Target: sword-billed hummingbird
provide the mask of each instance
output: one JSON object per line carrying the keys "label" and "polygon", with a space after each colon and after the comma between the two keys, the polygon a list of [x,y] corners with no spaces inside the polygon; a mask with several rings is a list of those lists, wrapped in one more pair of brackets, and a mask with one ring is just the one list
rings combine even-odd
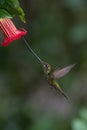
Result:
{"label": "sword-billed hummingbird", "polygon": [[68,73],[75,65],[75,64],[70,65],[65,67],[66,68],[58,69],[60,68],[53,70],[51,66],[51,65],[46,62],[45,62],[42,60],[41,59],[32,49],[28,43],[25,39],[23,36],[23,39],[28,48],[32,53],[39,61],[42,65],[44,70],[44,73],[47,79],[49,85],[53,87],[57,90],[67,99],[69,98],[67,96],[61,88],[57,81],[55,80],[61,78],[62,77]]}

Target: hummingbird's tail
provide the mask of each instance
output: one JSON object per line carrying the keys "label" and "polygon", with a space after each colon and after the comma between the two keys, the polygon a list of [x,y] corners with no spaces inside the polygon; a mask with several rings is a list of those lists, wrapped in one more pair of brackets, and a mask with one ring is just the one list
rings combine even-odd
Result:
{"label": "hummingbird's tail", "polygon": [[58,89],[63,96],[68,100],[69,98],[68,97],[62,89],[60,89],[62,88]]}
{"label": "hummingbird's tail", "polygon": [[57,89],[67,100],[69,99],[67,95],[65,93],[61,88],[58,83],[54,86],[56,90]]}

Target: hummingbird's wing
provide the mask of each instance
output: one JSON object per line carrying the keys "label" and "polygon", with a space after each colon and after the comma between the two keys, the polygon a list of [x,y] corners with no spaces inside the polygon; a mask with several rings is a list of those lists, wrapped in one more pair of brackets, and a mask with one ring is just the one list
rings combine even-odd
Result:
{"label": "hummingbird's wing", "polygon": [[51,75],[53,78],[57,79],[62,77],[68,73],[75,65],[76,64],[71,64],[73,65],[70,65],[64,68],[60,69],[59,68],[54,70]]}

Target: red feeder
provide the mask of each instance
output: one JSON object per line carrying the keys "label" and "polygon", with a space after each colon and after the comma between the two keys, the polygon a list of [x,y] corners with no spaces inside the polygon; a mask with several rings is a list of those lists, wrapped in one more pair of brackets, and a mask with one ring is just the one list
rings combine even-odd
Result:
{"label": "red feeder", "polygon": [[26,35],[27,31],[26,30],[22,28],[19,30],[17,29],[11,19],[7,18],[3,19],[0,19],[0,42],[1,46],[7,46],[13,41],[19,39],[23,36]]}

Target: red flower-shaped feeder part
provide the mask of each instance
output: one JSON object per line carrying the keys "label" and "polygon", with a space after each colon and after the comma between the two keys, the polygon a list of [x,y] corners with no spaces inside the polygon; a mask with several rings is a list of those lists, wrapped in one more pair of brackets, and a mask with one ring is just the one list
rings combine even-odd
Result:
{"label": "red flower-shaped feeder part", "polygon": [[27,31],[26,30],[22,28],[19,30],[16,28],[14,24],[10,18],[3,18],[5,19],[0,19],[0,45],[3,46],[7,46],[13,41],[19,39],[23,36],[26,35]]}

